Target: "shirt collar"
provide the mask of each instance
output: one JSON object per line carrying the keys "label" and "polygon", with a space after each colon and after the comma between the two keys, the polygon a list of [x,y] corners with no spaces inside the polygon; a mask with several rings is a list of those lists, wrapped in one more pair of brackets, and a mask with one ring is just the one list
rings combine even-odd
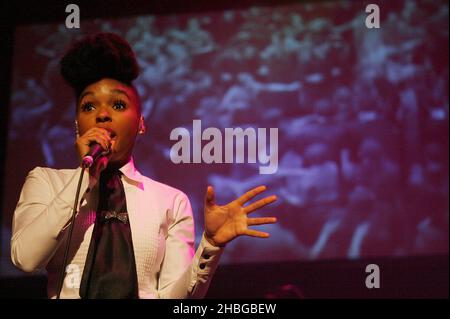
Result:
{"label": "shirt collar", "polygon": [[133,157],[130,157],[130,160],[123,166],[119,169],[124,176],[129,179],[135,181],[139,183],[141,183],[143,182],[143,178],[139,171],[136,168],[134,164],[134,160]]}

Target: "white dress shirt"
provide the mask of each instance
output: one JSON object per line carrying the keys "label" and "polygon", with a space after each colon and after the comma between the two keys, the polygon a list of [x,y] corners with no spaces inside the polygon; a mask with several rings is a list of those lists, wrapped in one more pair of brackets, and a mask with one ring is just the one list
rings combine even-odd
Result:
{"label": "white dress shirt", "polygon": [[[136,169],[132,159],[120,169],[125,192],[135,258],[140,298],[202,298],[206,293],[213,274],[218,264],[223,249],[212,245],[205,239],[204,234],[196,252],[194,254],[194,224],[192,210],[188,197],[181,191],[141,175]],[[63,262],[64,249],[67,241],[68,225],[70,220],[81,168],[60,170],[38,167],[29,172],[22,189],[13,219],[11,246],[11,258],[14,265],[26,272],[33,272],[45,267],[48,274],[47,291],[49,298],[56,298],[58,275]],[[90,188],[95,182],[85,171],[80,194],[80,207],[75,222],[68,258],[68,265],[64,283],[61,293],[61,298],[79,298],[79,287],[93,229],[98,201],[98,184]]]}

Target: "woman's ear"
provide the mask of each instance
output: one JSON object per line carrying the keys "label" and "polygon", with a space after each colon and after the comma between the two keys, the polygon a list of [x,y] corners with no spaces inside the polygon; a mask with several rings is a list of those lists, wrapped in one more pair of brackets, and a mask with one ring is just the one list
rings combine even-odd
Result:
{"label": "woman's ear", "polygon": [[139,122],[139,129],[138,133],[140,134],[144,134],[146,132],[146,128],[144,120],[144,118],[145,117],[141,116]]}

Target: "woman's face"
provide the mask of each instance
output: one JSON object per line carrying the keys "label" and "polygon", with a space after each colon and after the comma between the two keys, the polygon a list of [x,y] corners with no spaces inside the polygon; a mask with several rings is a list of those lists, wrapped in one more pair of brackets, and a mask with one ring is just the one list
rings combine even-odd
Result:
{"label": "woman's face", "polygon": [[141,117],[139,105],[139,99],[134,89],[114,79],[105,78],[86,87],[81,94],[77,104],[77,117],[79,133],[81,136],[88,130],[93,127],[97,127],[104,128],[110,131],[115,144],[109,162],[123,165],[129,160],[140,125]]}

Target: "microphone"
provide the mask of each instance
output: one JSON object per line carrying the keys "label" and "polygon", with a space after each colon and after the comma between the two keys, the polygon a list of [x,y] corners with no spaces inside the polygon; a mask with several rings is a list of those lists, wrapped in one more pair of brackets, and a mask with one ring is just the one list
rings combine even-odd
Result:
{"label": "microphone", "polygon": [[109,154],[110,150],[104,150],[100,144],[96,143],[92,143],[90,147],[90,151],[83,157],[82,161],[82,165],[84,168],[88,168],[92,166],[95,161],[100,157]]}

